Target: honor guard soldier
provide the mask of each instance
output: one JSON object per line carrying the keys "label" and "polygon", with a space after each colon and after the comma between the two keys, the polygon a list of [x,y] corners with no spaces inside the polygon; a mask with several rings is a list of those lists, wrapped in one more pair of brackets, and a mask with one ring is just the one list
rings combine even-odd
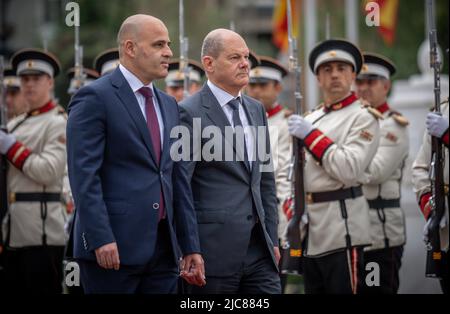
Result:
{"label": "honor guard soldier", "polygon": [[118,48],[111,48],[99,54],[95,59],[93,65],[94,69],[101,75],[99,76],[103,76],[110,73],[116,69],[120,62],[119,59],[119,55]]}
{"label": "honor guard soldier", "polygon": [[13,69],[7,68],[4,72],[4,86],[6,93],[5,100],[7,107],[7,115],[8,121],[21,114],[27,111],[27,105],[23,96],[21,92],[20,85],[20,78],[14,73]]}
{"label": "honor guard soldier", "polygon": [[[179,59],[175,59],[169,63],[169,71],[167,76],[165,79],[166,87],[164,91],[175,98],[178,103],[183,99],[184,85],[184,74],[182,70],[180,70],[180,63]],[[201,64],[198,62],[193,60],[189,60],[187,65],[191,68],[189,72],[189,85],[188,87],[189,95],[192,95],[200,89],[202,85],[202,80],[205,74]]]}
{"label": "honor guard soldier", "polygon": [[[67,75],[70,81],[68,91],[67,91],[69,95],[73,95],[80,87],[78,82],[76,81],[75,76],[75,68],[71,68],[67,71]],[[83,67],[83,73],[85,77],[84,79],[83,86],[84,86],[88,85],[94,81],[99,77],[99,73],[96,71],[92,69],[86,68]]]}
{"label": "honor guard soldier", "polygon": [[[286,229],[288,218],[286,214],[283,210],[283,204],[291,195],[291,184],[288,179],[290,161],[292,154],[292,139],[288,131],[288,127],[286,115],[286,110],[277,100],[282,90],[282,80],[288,73],[287,69],[274,59],[266,56],[259,56],[260,65],[250,70],[249,84],[247,87],[247,94],[261,102],[264,106],[266,110],[269,130],[271,149],[274,165],[274,170],[276,185],[276,191],[278,203],[278,216],[279,220],[278,227],[278,233],[280,248],[285,244]],[[281,282],[283,291],[286,284],[286,276],[282,275]]]}
{"label": "honor guard soldier", "polygon": [[247,88],[247,94],[261,102],[264,106],[267,114],[270,136],[271,149],[274,163],[276,185],[277,187],[277,196],[279,204],[279,216],[278,235],[281,241],[285,237],[284,235],[287,223],[287,218],[282,209],[282,203],[290,196],[291,188],[290,183],[287,179],[288,175],[290,159],[292,154],[292,141],[288,131],[288,126],[285,112],[286,110],[277,100],[282,90],[282,80],[288,73],[287,69],[274,59],[266,56],[259,56],[260,65],[250,70],[250,79]]}
{"label": "honor guard soldier", "polygon": [[304,175],[307,208],[306,215],[302,220],[307,220],[307,234],[303,249],[304,253],[303,264],[306,293],[357,294],[364,280],[363,247],[371,245],[369,209],[359,181],[376,153],[379,140],[379,129],[378,118],[369,108],[365,108],[363,104],[350,89],[363,64],[363,57],[359,49],[349,41],[332,39],[323,42],[316,46],[309,55],[309,66],[316,76],[324,97],[324,103],[304,118],[298,115],[292,115],[288,121],[289,132],[294,136],[303,140],[306,150]]}
{"label": "honor guard soldier", "polygon": [[393,62],[380,55],[369,53],[363,53],[365,62],[356,80],[357,94],[363,99],[383,117],[380,121],[380,140],[377,152],[365,173],[363,191],[369,203],[371,224],[370,231],[373,244],[365,249],[364,260],[365,264],[375,261],[380,267],[380,285],[371,287],[363,285],[363,293],[397,294],[399,286],[399,272],[404,245],[406,241],[405,216],[400,204],[401,186],[403,169],[409,150],[408,120],[399,113],[391,109],[386,100],[391,87],[391,78],[396,72]]}
{"label": "honor guard soldier", "polygon": [[8,135],[0,130],[0,153],[5,154],[10,163],[8,169],[9,211],[3,222],[3,233],[6,249],[6,268],[8,279],[8,284],[12,291],[22,293],[60,293],[62,289],[62,262],[65,242],[64,231],[65,214],[61,202],[62,183],[66,164],[66,120],[52,98],[55,76],[59,73],[60,67],[59,61],[50,53],[35,49],[26,49],[16,53],[12,58],[12,67],[20,78],[22,92],[29,106],[29,111],[17,117],[8,123]]}
{"label": "honor guard soldier", "polygon": [[441,281],[441,287],[444,294],[448,294],[448,260],[449,238],[449,148],[449,103],[448,100],[441,105],[441,115],[431,111],[427,116],[427,130],[424,135],[422,145],[416,158],[413,164],[412,177],[413,185],[420,208],[427,222],[431,215],[431,209],[430,199],[432,195],[431,190],[430,172],[431,170],[431,136],[441,138],[444,147],[443,150],[444,170],[443,174],[445,195],[445,213],[440,225],[441,254],[443,274]]}

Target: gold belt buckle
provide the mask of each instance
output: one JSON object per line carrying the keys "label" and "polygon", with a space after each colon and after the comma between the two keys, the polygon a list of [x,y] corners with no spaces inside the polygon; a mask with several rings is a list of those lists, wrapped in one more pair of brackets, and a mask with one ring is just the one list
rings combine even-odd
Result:
{"label": "gold belt buckle", "polygon": [[314,203],[312,193],[306,193],[306,203],[308,204],[312,204]]}
{"label": "gold belt buckle", "polygon": [[446,195],[449,194],[449,185],[445,185],[444,187],[444,191]]}
{"label": "gold belt buckle", "polygon": [[11,204],[16,202],[16,193],[12,192],[10,192],[9,195],[9,203]]}

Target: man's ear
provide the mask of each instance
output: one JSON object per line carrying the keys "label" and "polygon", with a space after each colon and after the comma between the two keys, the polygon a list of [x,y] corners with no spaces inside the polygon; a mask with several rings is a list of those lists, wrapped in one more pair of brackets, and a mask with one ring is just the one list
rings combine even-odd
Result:
{"label": "man's ear", "polygon": [[275,82],[274,85],[275,90],[277,93],[281,93],[282,89],[282,86],[280,82]]}
{"label": "man's ear", "polygon": [[210,56],[204,56],[202,59],[202,64],[204,68],[205,72],[210,73],[214,72],[214,68],[213,63],[214,65],[214,59]]}
{"label": "man's ear", "polygon": [[135,46],[133,42],[134,41],[129,40],[125,40],[123,44],[123,47],[124,53],[131,57],[135,58]]}
{"label": "man's ear", "polygon": [[386,93],[387,94],[388,94],[391,88],[392,84],[390,80],[384,80],[384,89]]}
{"label": "man's ear", "polygon": [[47,74],[48,79],[48,83],[50,88],[53,89],[54,87],[54,79],[48,75]]}

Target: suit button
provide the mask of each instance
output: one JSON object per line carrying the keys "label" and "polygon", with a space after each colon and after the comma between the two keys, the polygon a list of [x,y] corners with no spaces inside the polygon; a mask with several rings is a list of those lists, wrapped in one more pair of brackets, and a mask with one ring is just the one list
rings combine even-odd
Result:
{"label": "suit button", "polygon": [[160,177],[163,177],[163,172],[161,170],[160,175]]}
{"label": "suit button", "polygon": [[247,218],[247,220],[252,220],[253,216],[254,215],[248,215]]}
{"label": "suit button", "polygon": [[152,206],[154,207],[152,208],[156,210],[159,209],[159,204],[157,203],[154,203]]}

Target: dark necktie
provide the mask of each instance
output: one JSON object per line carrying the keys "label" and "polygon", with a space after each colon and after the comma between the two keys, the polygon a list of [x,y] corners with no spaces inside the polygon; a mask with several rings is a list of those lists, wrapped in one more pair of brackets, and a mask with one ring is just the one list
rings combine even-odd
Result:
{"label": "dark necktie", "polygon": [[[148,87],[143,86],[138,91],[145,99],[145,105],[146,123],[149,130],[153,148],[156,158],[157,165],[159,166],[161,154],[161,141],[159,124],[153,100],[153,95],[152,90]],[[161,187],[159,210],[159,218],[160,220],[165,217],[163,192]]]}
{"label": "dark necktie", "polygon": [[[228,102],[228,104],[233,111],[232,112],[232,116],[233,124],[235,128],[238,126],[243,127],[242,122],[239,115],[239,110],[240,102],[239,97],[237,97]],[[245,140],[245,134],[244,136],[244,162],[248,170],[250,170],[249,163],[248,155]],[[237,139],[235,135],[234,142],[237,146]]]}

